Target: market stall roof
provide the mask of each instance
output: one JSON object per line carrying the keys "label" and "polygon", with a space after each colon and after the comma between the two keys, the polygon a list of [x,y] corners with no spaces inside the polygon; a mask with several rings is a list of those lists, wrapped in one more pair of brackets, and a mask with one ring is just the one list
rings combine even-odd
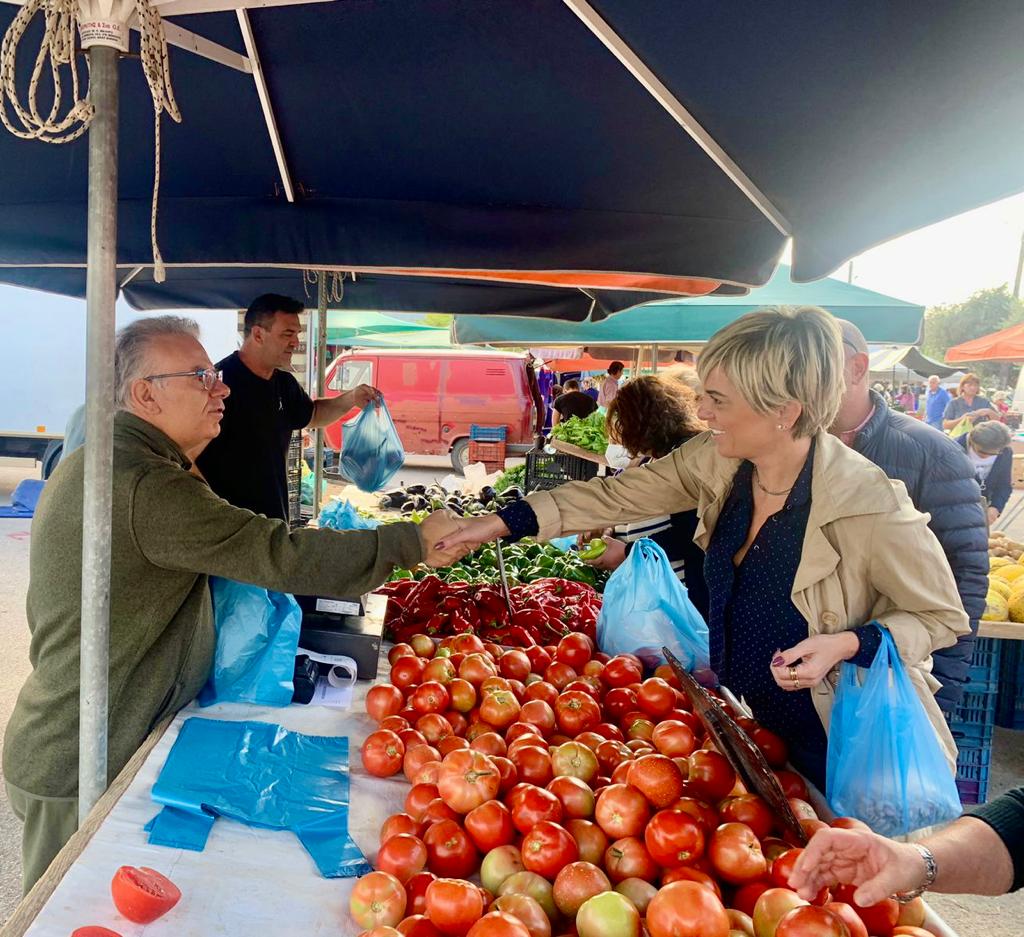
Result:
{"label": "market stall roof", "polygon": [[685,345],[705,342],[719,329],[741,315],[768,306],[817,305],[859,326],[868,341],[911,344],[919,340],[925,307],[830,278],[807,284],[792,283],[789,266],[781,265],[768,284],[743,296],[712,296],[688,300],[659,301],[635,308],[603,321],[574,324],[551,321],[527,321],[511,317],[456,316],[452,326],[455,340],[463,344],[475,343],[537,345],[569,344],[579,346],[649,343]]}
{"label": "market stall roof", "polygon": [[1017,363],[1024,362],[1024,323],[1020,323],[982,337],[965,342],[948,349],[945,356],[947,362],[959,364],[980,361]]}
{"label": "market stall roof", "polygon": [[957,368],[945,365],[925,355],[916,346],[896,346],[874,350],[869,357],[869,372],[891,372],[897,368],[905,369],[925,379],[934,374],[941,378],[946,378],[957,372]]}
{"label": "market stall roof", "polygon": [[419,349],[441,349],[453,347],[448,328],[427,328],[406,332],[363,333],[343,341],[336,341],[334,329],[328,329],[327,344],[362,348]]}
{"label": "market stall roof", "polygon": [[[171,79],[183,121],[163,121],[158,235],[167,263],[295,264],[356,270],[473,271],[479,276],[532,271],[582,285],[702,293],[721,282],[759,286],[767,282],[789,236],[793,239],[794,278],[802,282],[826,275],[852,255],[902,233],[1024,188],[1024,64],[1017,42],[1024,29],[1024,5],[1012,0],[975,4],[937,0],[923,18],[914,5],[872,0],[846,5],[797,0],[786,4],[613,0],[406,0],[400,4],[328,2],[287,5],[206,0],[164,0],[152,4],[168,21]],[[0,265],[47,264],[40,285],[61,290],[60,265],[85,263],[87,136],[58,147],[24,140],[0,132]],[[153,101],[136,61],[128,58],[121,70],[121,147],[117,260],[130,267],[150,265]],[[22,87],[28,87],[40,30],[28,31],[15,65]],[[10,26],[22,0],[0,0],[0,31]]]}
{"label": "market stall roof", "polygon": [[578,357],[549,359],[544,363],[556,373],[594,371],[606,371],[613,359],[597,359],[588,354],[584,354]]}

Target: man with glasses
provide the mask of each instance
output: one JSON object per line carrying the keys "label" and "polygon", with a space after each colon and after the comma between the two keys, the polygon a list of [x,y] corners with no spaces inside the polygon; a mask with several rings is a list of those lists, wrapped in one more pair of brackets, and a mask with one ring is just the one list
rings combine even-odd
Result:
{"label": "man with glasses", "polygon": [[375,388],[362,384],[336,397],[310,398],[291,373],[291,358],[299,346],[301,302],[282,295],[265,294],[255,298],[245,315],[242,347],[216,364],[232,394],[226,403],[220,433],[199,456],[196,464],[214,491],[230,503],[273,518],[288,519],[287,453],[294,430],[329,426],[351,410],[381,396]]}
{"label": "man with glasses", "polygon": [[[209,672],[216,639],[207,577],[212,574],[281,591],[341,596],[365,592],[383,583],[395,567],[450,565],[461,552],[440,553],[432,546],[459,526],[444,512],[434,512],[421,525],[398,523],[371,531],[289,530],[287,523],[230,505],[190,471],[191,456],[218,435],[229,391],[199,342],[196,323],[178,317],[164,316],[135,322],[119,331],[115,353],[116,405],[110,535],[111,543],[108,776],[112,781],[156,724],[195,698]],[[27,892],[77,827],[79,668],[84,452],[79,449],[66,460],[44,489],[34,518],[27,603],[32,671],[21,690],[4,738],[3,773],[13,811],[23,820],[23,883]]]}
{"label": "man with glasses", "polygon": [[[971,621],[971,634],[961,636],[955,645],[934,651],[932,675],[941,683],[935,698],[948,719],[962,699],[980,616],[984,613],[988,568],[987,524],[979,486],[964,451],[947,436],[912,417],[890,409],[880,394],[869,387],[868,349],[863,335],[854,324],[839,318],[844,351],[846,392],[832,434],[884,470],[890,478],[903,481],[916,509],[930,516],[929,527],[941,544],[954,575],[964,608]],[[901,558],[894,556],[889,560],[898,567]]]}

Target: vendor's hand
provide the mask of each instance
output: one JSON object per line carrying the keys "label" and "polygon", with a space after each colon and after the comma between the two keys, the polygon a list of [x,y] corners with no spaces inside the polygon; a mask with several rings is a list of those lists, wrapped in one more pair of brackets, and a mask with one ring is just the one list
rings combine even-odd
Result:
{"label": "vendor's hand", "polygon": [[585,548],[592,539],[601,539],[612,536],[613,532],[613,528],[603,528],[577,534],[576,546],[581,549]]}
{"label": "vendor's hand", "polygon": [[853,657],[859,649],[859,640],[853,631],[834,634],[820,634],[805,639],[790,649],[779,651],[771,663],[771,672],[778,686],[787,691],[802,690],[817,686],[839,662]]}
{"label": "vendor's hand", "polygon": [[812,900],[821,888],[841,884],[852,884],[858,886],[853,898],[860,906],[871,906],[894,894],[912,891],[924,882],[927,870],[922,854],[910,844],[898,843],[868,831],[829,828],[820,830],[813,836],[796,863],[789,879],[789,885],[807,900]]}
{"label": "vendor's hand", "polygon": [[987,514],[989,526],[990,525],[994,524],[999,517],[1001,513],[995,507],[989,506],[987,509]]}
{"label": "vendor's hand", "polygon": [[341,395],[346,398],[346,404],[349,409],[353,408],[357,408],[361,409],[372,401],[378,402],[383,400],[383,395],[377,388],[366,384],[361,384]]}
{"label": "vendor's hand", "polygon": [[445,510],[437,510],[428,515],[419,526],[420,535],[424,548],[424,563],[435,568],[452,565],[471,551],[470,546],[457,542],[443,549],[437,546],[438,542],[448,537],[457,537],[461,530],[464,520]]}
{"label": "vendor's hand", "polygon": [[509,529],[497,514],[491,514],[475,517],[459,519],[457,530],[446,533],[434,543],[435,549],[445,552],[460,549],[462,556],[484,544],[509,534]]}
{"label": "vendor's hand", "polygon": [[626,546],[623,542],[612,537],[606,535],[601,538],[606,546],[605,551],[597,558],[583,561],[588,565],[598,569],[612,571],[618,568],[625,560],[627,555]]}

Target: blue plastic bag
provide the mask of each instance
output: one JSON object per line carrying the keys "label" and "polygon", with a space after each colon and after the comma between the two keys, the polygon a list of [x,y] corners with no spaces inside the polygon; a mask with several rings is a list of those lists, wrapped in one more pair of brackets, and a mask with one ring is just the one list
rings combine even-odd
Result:
{"label": "blue plastic bag", "polygon": [[335,498],[321,510],[318,521],[318,527],[340,530],[375,529],[381,524],[378,519],[365,517],[359,514],[358,510],[347,500],[342,501]]}
{"label": "blue plastic bag", "polygon": [[690,672],[709,668],[709,633],[707,625],[688,597],[687,590],[675,573],[663,549],[651,539],[643,538],[634,542],[625,561],[612,573],[605,586],[603,603],[597,624],[597,644],[607,654],[634,653],[650,668],[665,661],[660,649],[667,646]]}
{"label": "blue plastic bag", "polygon": [[292,700],[294,667],[302,618],[301,610],[293,596],[212,576],[211,585],[217,640],[211,673],[199,696],[199,704],[205,706],[222,702],[240,702],[271,706],[287,706]]}
{"label": "blue plastic bag", "polygon": [[576,543],[578,538],[574,535],[553,539],[547,542],[563,553],[571,550]]}
{"label": "blue plastic bag", "polygon": [[165,808],[145,826],[152,844],[202,852],[216,818],[223,817],[261,828],[293,831],[325,877],[358,877],[371,871],[371,867],[348,832],[349,784],[349,747],[347,738],[310,736],[286,730],[276,724],[191,718],[186,720],[152,789],[152,798]]}
{"label": "blue plastic bag", "polygon": [[912,684],[889,631],[882,629],[883,639],[870,668],[864,670],[844,661],[831,716],[826,777],[826,798],[837,815],[852,816],[868,824],[876,832],[885,836],[901,835],[959,817],[962,811],[955,781],[937,735]]}
{"label": "blue plastic bag", "polygon": [[372,401],[367,403],[351,425],[345,423],[340,463],[341,472],[362,490],[368,492],[378,491],[388,484],[403,464],[405,455],[401,441],[385,403]]}

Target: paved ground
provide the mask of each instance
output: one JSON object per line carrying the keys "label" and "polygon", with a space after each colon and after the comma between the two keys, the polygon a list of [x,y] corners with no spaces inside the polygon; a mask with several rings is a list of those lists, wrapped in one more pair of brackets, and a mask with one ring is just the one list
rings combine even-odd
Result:
{"label": "paved ground", "polygon": [[[0,519],[0,639],[4,662],[0,670],[0,743],[18,690],[28,671],[28,636],[24,605],[28,579],[29,521]],[[1020,937],[1024,930],[1024,891],[1016,895],[995,899],[968,897],[934,896],[929,900],[951,927],[962,937]],[[11,813],[4,794],[0,789],[0,924],[7,919],[20,898],[20,826]],[[998,729],[994,749],[991,796],[1024,783],[1024,734]],[[21,478],[39,476],[30,462],[0,458],[0,503],[6,503],[13,488]],[[430,459],[427,464],[403,469],[398,480],[403,483],[427,483],[449,471],[447,459]],[[1008,528],[1008,534],[1024,541],[1024,519],[1024,514]],[[331,485],[331,493],[340,492],[340,488]]]}

